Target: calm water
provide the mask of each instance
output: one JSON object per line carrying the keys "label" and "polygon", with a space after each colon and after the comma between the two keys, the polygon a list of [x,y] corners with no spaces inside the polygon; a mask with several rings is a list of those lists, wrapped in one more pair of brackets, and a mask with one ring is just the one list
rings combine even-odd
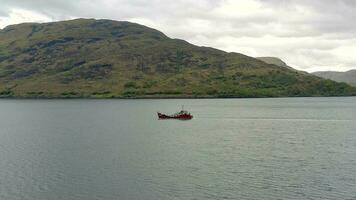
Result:
{"label": "calm water", "polygon": [[[225,99],[195,100],[0,100],[0,199],[9,200],[122,200],[215,199],[356,199],[356,98],[284,98],[280,99]],[[182,104],[196,117],[191,121],[157,120],[156,111],[171,113],[178,110]]]}

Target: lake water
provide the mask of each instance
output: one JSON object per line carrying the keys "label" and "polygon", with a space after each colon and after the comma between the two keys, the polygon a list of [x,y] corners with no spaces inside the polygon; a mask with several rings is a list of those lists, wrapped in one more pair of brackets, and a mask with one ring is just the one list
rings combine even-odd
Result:
{"label": "lake water", "polygon": [[[356,97],[345,98],[286,98],[264,99],[191,99],[149,100],[0,100],[0,199],[9,200],[124,200],[215,199],[356,199]],[[157,120],[156,111],[171,113],[179,110],[182,104],[194,115],[194,119],[189,121],[167,120]]]}

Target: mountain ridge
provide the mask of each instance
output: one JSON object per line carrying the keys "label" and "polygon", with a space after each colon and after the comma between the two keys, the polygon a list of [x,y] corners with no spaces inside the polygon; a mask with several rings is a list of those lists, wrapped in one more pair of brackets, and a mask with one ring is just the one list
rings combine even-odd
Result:
{"label": "mountain ridge", "polygon": [[28,23],[8,26],[0,31],[0,97],[37,98],[110,98],[163,97],[269,97],[292,96],[326,96],[355,95],[355,89],[345,84],[323,79],[276,65],[267,63],[239,53],[229,53],[209,47],[200,47],[179,39],[171,39],[161,32],[151,28],[131,22],[108,20],[81,19],[47,23]]}
{"label": "mountain ridge", "polygon": [[273,64],[278,66],[287,67],[289,66],[281,59],[276,57],[256,57],[256,59],[260,60],[269,64]]}
{"label": "mountain ridge", "polygon": [[288,64],[281,59],[277,57],[256,57],[256,59],[260,60],[268,64],[271,64],[283,67],[289,68],[291,70],[297,70],[293,68],[287,65]]}
{"label": "mountain ridge", "polygon": [[344,82],[349,84],[353,86],[356,86],[356,69],[352,69],[345,72],[329,71],[319,71],[311,73],[322,78],[329,79],[338,82]]}

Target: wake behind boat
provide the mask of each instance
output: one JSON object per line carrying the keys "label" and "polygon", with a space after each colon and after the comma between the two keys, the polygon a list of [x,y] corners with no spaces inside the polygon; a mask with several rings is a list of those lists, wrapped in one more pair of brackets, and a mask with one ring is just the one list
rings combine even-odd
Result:
{"label": "wake behind boat", "polygon": [[189,120],[193,118],[193,117],[189,112],[184,110],[182,106],[182,110],[181,111],[171,115],[164,114],[159,112],[157,112],[159,120],[160,119],[174,119],[185,120]]}

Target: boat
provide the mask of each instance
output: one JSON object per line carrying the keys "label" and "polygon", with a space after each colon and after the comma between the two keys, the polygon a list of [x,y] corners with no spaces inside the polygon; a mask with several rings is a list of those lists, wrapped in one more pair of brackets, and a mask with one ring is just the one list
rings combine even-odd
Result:
{"label": "boat", "polygon": [[189,112],[184,110],[184,108],[183,106],[181,111],[171,115],[164,114],[159,112],[157,112],[159,120],[160,119],[174,119],[185,120],[189,120],[193,118],[193,117]]}

